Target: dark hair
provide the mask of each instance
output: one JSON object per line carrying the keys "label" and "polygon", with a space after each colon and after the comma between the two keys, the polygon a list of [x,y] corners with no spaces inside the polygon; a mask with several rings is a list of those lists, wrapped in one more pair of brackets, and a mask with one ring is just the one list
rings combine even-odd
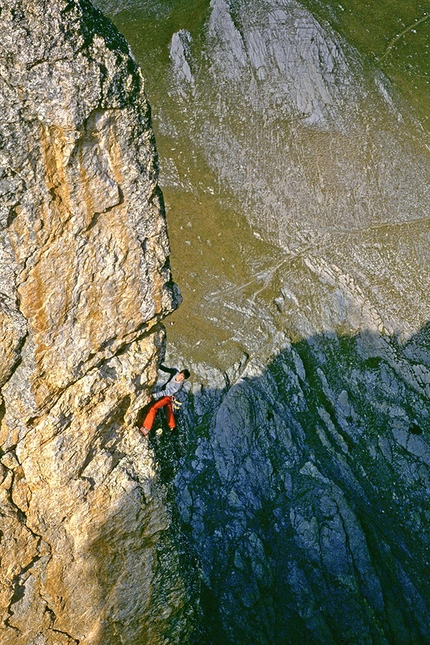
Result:
{"label": "dark hair", "polygon": [[185,379],[188,379],[190,377],[190,373],[188,369],[183,369],[179,372],[183,374]]}

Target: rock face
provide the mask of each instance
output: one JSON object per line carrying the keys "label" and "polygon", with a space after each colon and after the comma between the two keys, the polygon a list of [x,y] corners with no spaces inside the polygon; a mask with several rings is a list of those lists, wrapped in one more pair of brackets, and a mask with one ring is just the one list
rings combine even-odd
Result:
{"label": "rock face", "polygon": [[[174,479],[177,519],[201,562],[209,643],[216,645],[258,644],[395,645],[430,643],[429,532],[428,498],[430,486],[428,239],[429,140],[379,72],[366,68],[358,53],[296,0],[211,0],[203,32],[196,35],[179,23],[171,41],[168,88],[158,124],[167,142],[164,179],[171,196],[182,191],[178,247],[194,316],[172,328],[168,362],[191,364],[194,386],[179,416],[181,431],[177,439],[152,436],[147,448],[131,428],[155,378],[155,365],[164,341],[159,319],[174,308],[176,297],[166,265],[165,224],[159,213],[151,135],[139,76],[122,40],[84,1],[2,9],[6,64],[2,69],[5,123],[2,135],[4,214],[2,292],[2,477],[2,643],[191,643],[196,615],[195,580],[168,512],[161,478]],[[153,3],[147,12],[168,15],[170,1]],[[182,459],[172,465],[169,451],[175,445]],[[102,2],[116,11],[120,2]]]}
{"label": "rock face", "polygon": [[180,572],[180,557],[151,451],[134,428],[140,408],[147,402],[165,340],[161,319],[174,310],[181,298],[169,271],[169,251],[162,198],[157,182],[156,155],[142,76],[123,39],[112,25],[85,0],[38,0],[32,3],[14,0],[0,6],[1,47],[0,52],[0,189],[2,198],[0,214],[1,398],[1,530],[0,639],[3,644],[62,645],[68,643],[163,643],[168,636],[175,642],[186,641],[190,634],[189,583]]}
{"label": "rock face", "polygon": [[[258,237],[272,245],[258,256],[247,240],[245,226],[236,237],[236,252],[223,257],[237,267],[226,284],[204,291],[204,313],[225,333],[218,351],[235,342],[243,357],[223,371],[216,370],[209,349],[203,362],[178,339],[183,357],[206,387],[195,387],[183,424],[188,430],[176,482],[182,521],[202,561],[214,642],[226,644],[377,644],[430,643],[429,531],[427,502],[430,482],[429,339],[428,256],[429,162],[428,139],[376,70],[367,71],[358,54],[300,4],[290,0],[240,1],[213,0],[204,35],[194,45],[190,34],[180,30],[171,41],[172,82],[192,146],[200,150],[214,173],[216,188],[237,214],[244,213]],[[239,282],[241,248],[251,249],[243,262],[254,263],[253,274]],[[203,235],[197,217],[186,234],[190,244],[197,247]],[[202,336],[198,341],[210,348],[211,338]]]}
{"label": "rock face", "polygon": [[258,644],[391,645],[430,643],[430,616],[428,502],[430,475],[429,363],[428,232],[429,138],[391,89],[389,82],[328,26],[295,0],[211,0],[204,27],[197,33],[192,19],[188,28],[181,16],[171,42],[167,84],[172,94],[159,111],[159,127],[166,139],[163,180],[178,221],[178,203],[184,212],[177,235],[171,228],[172,246],[184,263],[182,285],[187,296],[170,332],[170,363],[191,362],[194,386],[187,405],[182,406],[182,457],[176,473],[176,495],[183,526],[202,563],[211,640],[216,645]]}
{"label": "rock face", "polygon": [[429,400],[430,366],[428,358],[429,328],[403,346],[395,339],[365,332],[353,337],[321,335],[287,346],[267,366],[256,358],[237,366],[233,384],[214,372],[210,380],[220,383],[217,389],[195,389],[182,424],[186,429],[181,465],[176,476],[177,498],[184,526],[201,559],[209,603],[210,631],[215,643],[301,644],[377,644],[430,643],[430,589],[428,575],[430,544],[428,500],[430,481]]}

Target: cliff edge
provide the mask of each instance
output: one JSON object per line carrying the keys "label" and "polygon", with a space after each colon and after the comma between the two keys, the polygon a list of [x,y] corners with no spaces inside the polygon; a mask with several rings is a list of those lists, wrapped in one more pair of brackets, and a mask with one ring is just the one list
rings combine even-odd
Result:
{"label": "cliff edge", "polygon": [[147,401],[165,336],[160,320],[174,310],[181,298],[169,271],[169,249],[162,198],[157,181],[156,155],[142,76],[121,34],[86,0],[38,0],[33,3],[13,0],[0,8],[0,106],[0,221],[1,427],[0,478],[1,508],[0,639],[2,643],[52,645],[71,643],[162,643],[167,633],[178,641],[188,636],[187,591],[176,566],[169,519],[151,451],[133,427],[139,411]]}

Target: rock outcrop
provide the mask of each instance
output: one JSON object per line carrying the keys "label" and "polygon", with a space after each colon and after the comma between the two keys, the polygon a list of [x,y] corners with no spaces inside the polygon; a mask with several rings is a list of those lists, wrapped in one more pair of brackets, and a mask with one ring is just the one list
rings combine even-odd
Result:
{"label": "rock outcrop", "polygon": [[156,153],[142,76],[121,35],[87,0],[38,0],[32,3],[13,0],[0,6],[0,189],[2,197],[0,215],[1,398],[0,639],[3,645],[60,645],[72,643],[141,643],[186,642],[190,633],[189,581],[180,572],[180,550],[175,546],[163,488],[158,484],[154,456],[133,426],[149,395],[165,340],[161,319],[174,310],[181,298],[169,272],[169,249],[162,197],[157,181]]}
{"label": "rock outcrop", "polygon": [[175,213],[170,232],[187,298],[170,331],[170,362],[192,364],[193,393],[182,409],[180,448],[183,454],[176,473],[176,495],[183,526],[203,565],[207,614],[213,644],[414,645],[430,642],[430,615],[428,505],[430,465],[428,286],[429,138],[380,72],[306,7],[324,4],[286,0],[211,0],[203,28],[177,18],[164,85],[169,87],[170,97],[158,102],[158,128],[165,138],[162,180]]}
{"label": "rock outcrop", "polygon": [[[428,281],[429,143],[425,133],[383,75],[308,8],[322,3],[287,0],[207,0],[207,14],[197,26],[195,2],[180,0],[161,31],[172,34],[169,67],[166,61],[167,40],[153,78],[160,132],[164,138],[163,183],[175,210],[171,234],[186,300],[171,329],[170,362],[191,364],[194,383],[192,393],[179,414],[180,435],[168,442],[157,434],[149,438],[167,478],[175,474],[176,500],[184,532],[200,558],[205,585],[203,597],[212,644],[416,645],[430,642],[428,493],[430,487]],[[137,7],[135,0],[102,1],[104,8]],[[159,2],[145,8],[152,21],[155,10],[169,14],[170,2]],[[158,58],[142,40],[139,33],[135,49],[147,47],[144,60]],[[182,455],[178,464],[167,463],[172,443]],[[130,31],[139,31],[132,14]]]}

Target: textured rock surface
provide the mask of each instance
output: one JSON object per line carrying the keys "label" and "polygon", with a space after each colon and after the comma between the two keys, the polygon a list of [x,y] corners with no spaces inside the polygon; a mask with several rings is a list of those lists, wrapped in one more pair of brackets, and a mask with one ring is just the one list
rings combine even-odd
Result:
{"label": "textured rock surface", "polygon": [[217,389],[195,387],[183,423],[183,460],[176,476],[177,497],[184,525],[201,558],[208,595],[213,643],[246,643],[397,644],[430,642],[430,588],[428,578],[430,543],[428,500],[430,480],[428,328],[403,347],[395,340],[366,332],[350,338],[327,334],[289,345],[267,366],[257,359],[246,361],[229,374],[206,373],[194,365],[195,378],[219,384]]}
{"label": "textured rock surface", "polygon": [[117,30],[85,0],[30,3],[14,0],[0,5],[0,161],[1,221],[0,248],[1,356],[0,379],[2,401],[0,476],[1,510],[0,639],[3,644],[140,643],[184,642],[190,637],[190,583],[180,571],[180,548],[173,543],[173,530],[152,452],[133,428],[138,412],[147,401],[165,339],[160,320],[177,306],[180,297],[171,277],[168,262],[169,249],[161,194],[158,187],[154,143],[141,74]]}
{"label": "textured rock surface", "polygon": [[[163,180],[176,210],[171,229],[187,301],[173,320],[169,363],[191,362],[194,383],[192,395],[180,414],[181,433],[178,438],[150,437],[164,477],[175,478],[178,510],[189,541],[201,559],[206,588],[204,597],[213,645],[309,643],[364,645],[416,645],[430,642],[429,536],[428,523],[429,465],[429,334],[428,265],[429,159],[426,135],[378,71],[371,68],[327,25],[293,0],[177,2],[178,14],[170,13],[172,2],[100,1],[106,9],[146,7],[148,15],[169,16],[162,29],[171,32],[170,63],[150,70],[154,78],[159,129],[164,138]],[[5,349],[12,367],[19,354],[21,316],[10,308],[6,323],[15,330],[16,341]],[[143,60],[154,60],[152,22],[145,32],[136,21],[137,11],[129,20],[146,50]],[[175,552],[166,540],[159,560],[176,572]],[[195,15],[195,5],[208,10],[201,32],[185,15]],[[165,633],[161,609],[156,601],[154,633]],[[20,465],[10,453],[6,464],[20,482]],[[171,464],[171,446],[175,443],[182,459]],[[110,549],[110,533],[101,530],[103,549]],[[167,635],[174,642],[188,642],[180,631]],[[167,60],[167,41],[159,53]],[[16,612],[22,587],[17,584]],[[110,630],[104,640],[116,642]],[[40,567],[45,556],[41,543]]]}
{"label": "textured rock surface", "polygon": [[[181,286],[186,299],[170,332],[170,363],[191,362],[194,385],[188,406],[182,407],[182,457],[176,472],[177,500],[185,530],[202,561],[206,591],[204,596],[214,644],[411,644],[430,643],[428,566],[430,542],[427,502],[429,491],[429,342],[428,253],[429,171],[428,137],[384,77],[325,23],[293,0],[211,0],[203,29],[172,13],[170,67],[165,69],[170,98],[159,97],[158,126],[165,139],[162,177],[175,212],[170,230],[173,248],[182,264]],[[183,14],[192,5],[182,0]]]}
{"label": "textured rock surface", "polygon": [[[429,532],[427,502],[429,491],[429,314],[427,255],[430,164],[426,138],[379,74],[366,71],[359,57],[326,25],[322,25],[298,3],[287,0],[265,2],[212,0],[201,60],[189,37],[172,41],[171,56],[179,106],[187,102],[192,142],[202,150],[221,187],[229,186],[235,210],[244,212],[258,236],[273,244],[273,253],[254,261],[254,275],[241,285],[234,273],[231,282],[205,294],[204,310],[241,349],[243,358],[222,374],[197,359],[192,370],[207,387],[196,387],[183,423],[189,430],[176,483],[182,518],[201,558],[211,606],[218,610],[211,627],[215,643],[310,643],[393,644],[430,642]],[[247,235],[237,236],[238,253]],[[240,265],[232,254],[225,260]]]}

